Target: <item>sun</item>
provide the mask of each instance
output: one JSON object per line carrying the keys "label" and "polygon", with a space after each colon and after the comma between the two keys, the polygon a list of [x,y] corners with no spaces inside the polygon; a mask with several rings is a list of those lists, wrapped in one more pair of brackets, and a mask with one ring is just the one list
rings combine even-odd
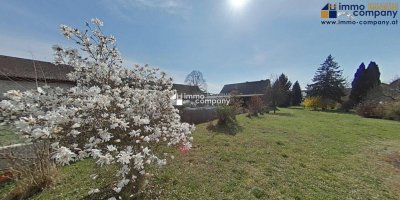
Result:
{"label": "sun", "polygon": [[240,10],[247,4],[249,0],[228,0],[228,2],[232,9],[236,10]]}

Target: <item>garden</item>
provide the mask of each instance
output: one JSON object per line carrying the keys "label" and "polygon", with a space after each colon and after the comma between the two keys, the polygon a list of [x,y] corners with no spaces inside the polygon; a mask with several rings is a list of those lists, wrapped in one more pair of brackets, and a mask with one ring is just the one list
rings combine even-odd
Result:
{"label": "garden", "polygon": [[[22,158],[19,154],[4,154],[11,165],[9,169],[1,174],[0,199],[9,199],[190,199],[397,199],[400,195],[400,143],[398,109],[392,110],[389,102],[375,103],[374,109],[382,104],[383,119],[363,118],[359,116],[367,93],[359,94],[354,89],[348,101],[343,101],[345,80],[341,78],[341,70],[330,54],[317,71],[304,102],[298,81],[293,88],[287,76],[283,74],[269,84],[263,96],[253,96],[245,104],[238,95],[233,95],[229,105],[220,105],[216,112],[217,120],[197,125],[181,122],[178,109],[173,106],[171,99],[176,92],[172,89],[172,78],[158,69],[145,65],[136,65],[132,68],[126,68],[115,44],[116,40],[112,35],[105,35],[102,30],[103,22],[95,18],[82,30],[61,24],[60,29],[65,38],[76,44],[77,49],[54,45],[55,64],[72,66],[75,70],[67,75],[77,85],[69,89],[46,86],[27,91],[11,90],[4,95],[8,98],[0,103],[2,127],[0,131],[2,146],[23,141],[23,149],[30,154]],[[348,109],[344,108],[345,103],[356,99]],[[353,90],[358,82],[358,76],[355,77]],[[379,80],[370,87],[378,85]]]}

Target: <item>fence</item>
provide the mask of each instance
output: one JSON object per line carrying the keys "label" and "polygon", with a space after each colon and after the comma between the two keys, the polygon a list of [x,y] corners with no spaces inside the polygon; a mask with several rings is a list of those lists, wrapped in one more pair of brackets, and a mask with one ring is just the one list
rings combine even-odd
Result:
{"label": "fence", "polygon": [[216,107],[199,107],[197,108],[184,108],[180,110],[181,121],[193,124],[197,124],[211,121],[217,118]]}

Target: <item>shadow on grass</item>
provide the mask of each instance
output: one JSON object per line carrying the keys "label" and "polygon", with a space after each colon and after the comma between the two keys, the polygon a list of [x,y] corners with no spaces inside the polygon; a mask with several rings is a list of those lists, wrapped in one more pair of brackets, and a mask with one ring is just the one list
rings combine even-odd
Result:
{"label": "shadow on grass", "polygon": [[249,119],[261,119],[269,113],[261,113],[256,115],[250,115],[248,114],[245,116]]}
{"label": "shadow on grass", "polygon": [[302,110],[306,109],[303,107],[288,107],[288,109]]}
{"label": "shadow on grass", "polygon": [[384,160],[388,163],[392,165],[394,167],[398,169],[400,169],[400,153],[396,152],[390,154],[386,156],[385,156],[383,160]]}
{"label": "shadow on grass", "polygon": [[305,110],[321,112],[331,113],[344,114],[356,114],[354,110],[347,111],[335,109],[328,109],[324,110],[320,109],[315,110],[313,109],[307,109],[303,107],[288,107],[288,109],[299,110]]}
{"label": "shadow on grass", "polygon": [[283,113],[279,112],[273,113],[274,112],[267,114],[269,115],[281,116],[288,117],[293,117],[295,116],[291,113]]}
{"label": "shadow on grass", "polygon": [[206,129],[211,132],[214,133],[218,134],[222,134],[234,136],[235,135],[243,130],[243,127],[238,124],[222,125],[210,123],[207,127]]}
{"label": "shadow on grass", "polygon": [[317,111],[329,113],[344,114],[357,114],[353,111],[348,111],[348,112],[341,110],[328,109],[326,110],[319,110]]}

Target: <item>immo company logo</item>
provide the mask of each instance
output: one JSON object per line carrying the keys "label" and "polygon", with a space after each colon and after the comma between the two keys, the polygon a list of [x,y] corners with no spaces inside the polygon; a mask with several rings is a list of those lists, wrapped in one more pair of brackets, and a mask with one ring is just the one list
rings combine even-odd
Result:
{"label": "immo company logo", "polygon": [[330,18],[337,18],[337,13],[336,4],[332,4],[328,3],[321,9],[321,18],[325,19]]}
{"label": "immo company logo", "polygon": [[183,105],[183,99],[176,94],[174,94],[171,98],[172,101],[173,99],[173,104],[176,105],[180,106]]}
{"label": "immo company logo", "polygon": [[385,26],[394,25],[398,25],[399,2],[372,2],[354,3],[334,2],[336,3],[329,2],[322,8],[320,12],[321,24],[326,25],[387,25]]}
{"label": "immo company logo", "polygon": [[175,94],[170,98],[173,105],[180,106],[184,105],[203,106],[208,106],[225,105],[229,105],[230,101],[230,95],[228,94],[207,95],[201,94],[188,94],[185,93],[181,94]]}

